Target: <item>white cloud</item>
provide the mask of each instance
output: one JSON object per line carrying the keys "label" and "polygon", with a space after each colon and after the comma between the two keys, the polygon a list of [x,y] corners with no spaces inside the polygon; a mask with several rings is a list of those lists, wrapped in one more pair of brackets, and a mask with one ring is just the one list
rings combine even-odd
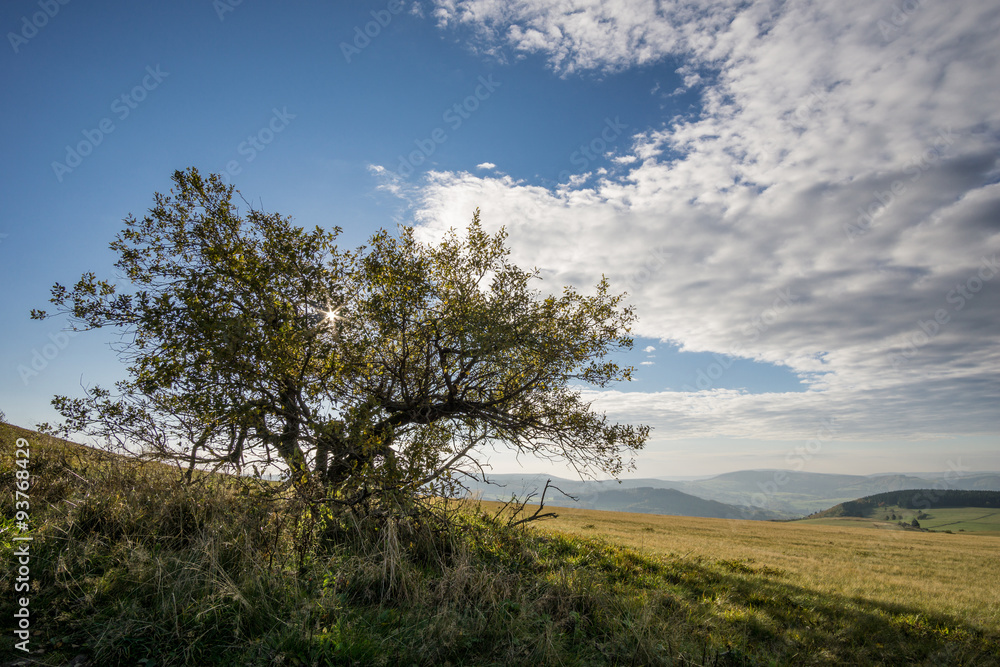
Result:
{"label": "white cloud", "polygon": [[477,165],[476,164],[476,168],[482,170],[492,170],[496,168],[496,164],[489,162],[484,162]]}
{"label": "white cloud", "polygon": [[641,364],[639,365],[646,366],[655,365],[655,362],[649,361],[644,361],[639,363]]}
{"label": "white cloud", "polygon": [[684,86],[687,88],[691,88],[699,85],[702,81],[701,75],[695,72],[696,73],[689,73],[685,74],[684,81]]}
{"label": "white cloud", "polygon": [[516,56],[532,53],[544,53],[555,71],[566,74],[582,69],[599,69],[613,71],[654,62],[689,45],[708,46],[709,36],[728,24],[740,3],[735,0],[701,0],[697,2],[670,0],[632,0],[626,3],[601,0],[577,0],[553,2],[546,0],[523,0],[513,3],[496,0],[434,0],[434,15],[440,27],[471,28],[476,34],[475,44],[483,52],[505,58],[503,49],[508,49]]}
{"label": "white cloud", "polygon": [[491,48],[544,53],[554,71],[564,75],[583,69],[613,71],[673,56],[685,60],[686,85],[701,85],[703,114],[637,133],[625,176],[614,179],[579,173],[553,191],[502,177],[434,172],[421,193],[418,217],[428,235],[464,223],[477,205],[487,225],[506,224],[518,262],[543,268],[547,284],[593,285],[602,272],[631,294],[641,319],[634,333],[675,343],[683,350],[728,353],[790,367],[812,388],[804,393],[755,394],[710,389],[702,393],[601,394],[594,397],[607,411],[655,424],[658,438],[718,436],[781,439],[809,438],[823,418],[836,418],[839,437],[910,438],[995,433],[1000,402],[1000,273],[993,273],[1000,242],[1000,12],[987,2],[921,3],[894,26],[891,7],[858,1],[729,3],[636,2],[621,6],[581,0],[570,2],[456,0],[436,3],[440,25],[473,27]]}
{"label": "white cloud", "polygon": [[647,354],[655,351],[656,349],[654,346],[651,345],[647,346],[643,349],[643,352],[647,353]]}

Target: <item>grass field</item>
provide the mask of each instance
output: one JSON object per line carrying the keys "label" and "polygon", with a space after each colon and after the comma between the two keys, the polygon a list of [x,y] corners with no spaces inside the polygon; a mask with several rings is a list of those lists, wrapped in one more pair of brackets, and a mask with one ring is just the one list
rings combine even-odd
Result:
{"label": "grass field", "polygon": [[[428,529],[418,522],[322,517],[270,493],[274,485],[247,486],[237,479],[206,475],[193,486],[180,483],[171,468],[133,462],[0,424],[0,504],[4,509],[0,548],[4,562],[13,562],[14,509],[15,437],[27,437],[31,444],[31,656],[14,651],[10,637],[0,647],[0,665],[27,664],[63,667],[71,662],[88,667],[197,665],[201,667],[234,665],[320,667],[339,665],[694,665],[730,667],[768,667],[810,665],[1000,665],[998,536],[677,517],[556,508],[559,518],[514,527],[493,503],[458,503],[448,525]],[[0,616],[12,619],[16,607],[10,596],[0,598]],[[13,589],[15,569],[0,570],[0,588]]]}
{"label": "grass field", "polygon": [[[745,563],[748,571],[780,572],[781,582],[865,604],[909,606],[926,614],[944,614],[961,620],[964,624],[1000,633],[1000,537],[983,534],[926,533],[899,529],[894,523],[886,530],[858,529],[871,524],[871,520],[822,519],[816,521],[841,523],[833,525],[815,525],[806,521],[768,522],[631,514],[555,507],[558,518],[538,523],[540,529],[591,537],[598,537],[670,558]],[[956,509],[932,512],[943,522],[989,513]]]}

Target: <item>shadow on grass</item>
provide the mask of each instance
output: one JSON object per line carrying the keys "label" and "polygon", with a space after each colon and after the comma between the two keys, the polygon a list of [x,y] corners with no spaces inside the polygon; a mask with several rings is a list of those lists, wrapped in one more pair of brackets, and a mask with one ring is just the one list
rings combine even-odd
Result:
{"label": "shadow on grass", "polygon": [[[80,654],[88,665],[412,665],[1000,665],[1000,642],[996,636],[925,609],[833,595],[789,584],[781,571],[746,560],[655,558],[602,540],[512,528],[500,519],[471,511],[454,517],[453,529],[435,532],[406,522],[350,523],[335,518],[311,524],[308,513],[281,510],[223,482],[191,488],[180,485],[164,469],[133,465],[32,435],[32,514],[37,541],[32,543],[32,647],[31,664],[64,665]],[[22,433],[0,425],[0,484],[13,488],[13,439]],[[7,521],[3,536],[5,562],[11,562],[13,525]],[[0,598],[0,617],[12,620],[15,609],[10,596]],[[0,665],[23,657],[6,643],[0,649]],[[0,585],[11,591],[15,573],[10,567],[0,573]],[[6,517],[12,516],[14,494],[0,494]]]}
{"label": "shadow on grass", "polygon": [[688,633],[700,637],[708,647],[724,648],[714,657],[705,656],[704,664],[821,664],[867,664],[988,665],[1000,664],[1000,637],[983,629],[964,626],[956,619],[913,606],[886,603],[816,591],[783,581],[783,572],[745,560],[713,561],[706,559],[650,558],[604,542],[559,535],[561,560],[577,567],[601,571],[624,594],[642,591],[650,605],[661,607],[675,621],[682,620]]}

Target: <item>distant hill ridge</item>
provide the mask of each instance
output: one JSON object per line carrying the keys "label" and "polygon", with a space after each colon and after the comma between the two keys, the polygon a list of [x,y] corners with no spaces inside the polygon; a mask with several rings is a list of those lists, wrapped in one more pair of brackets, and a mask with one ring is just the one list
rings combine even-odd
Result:
{"label": "distant hill ridge", "polygon": [[[637,488],[613,489],[581,495],[578,503],[566,503],[566,506],[575,506],[583,508],[636,513],[643,513],[712,518],[762,520],[770,520],[785,518],[782,514],[758,508],[740,507],[712,500],[707,500],[673,489],[641,487]],[[562,504],[558,501],[552,504]]]}
{"label": "distant hill ridge", "polygon": [[[547,479],[567,493],[577,496],[591,509],[613,509],[603,505],[602,492],[643,489],[649,501],[637,501],[639,506],[667,506],[660,502],[667,497],[654,491],[672,489],[708,501],[713,501],[737,508],[742,512],[754,512],[753,518],[783,518],[802,517],[831,507],[837,504],[882,493],[904,491],[940,494],[941,490],[927,491],[933,489],[1000,491],[1000,474],[993,472],[967,472],[952,471],[939,473],[858,475],[836,474],[781,470],[743,470],[700,479],[672,480],[650,478],[589,481],[562,479],[540,474],[496,474],[489,477],[499,485],[492,485],[473,480],[468,483],[469,490],[485,499],[506,500],[514,493],[520,495],[541,491]],[[581,507],[551,492],[546,502]],[[606,499],[617,507],[621,497],[613,495]],[[665,514],[678,513],[673,511],[637,509],[631,511],[654,511]]]}
{"label": "distant hill ridge", "polygon": [[841,503],[824,511],[816,513],[807,518],[852,517],[869,517],[881,507],[896,506],[907,509],[927,510],[939,508],[975,507],[1000,509],[1000,491],[917,489],[881,493]]}

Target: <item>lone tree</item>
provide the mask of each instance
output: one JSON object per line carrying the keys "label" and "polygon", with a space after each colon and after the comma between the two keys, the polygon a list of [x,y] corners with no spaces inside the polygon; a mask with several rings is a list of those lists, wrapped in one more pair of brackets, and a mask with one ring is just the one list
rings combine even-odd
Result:
{"label": "lone tree", "polygon": [[[112,444],[185,466],[189,480],[195,468],[252,468],[259,474],[280,461],[297,488],[310,497],[378,512],[412,508],[419,497],[454,493],[463,474],[482,475],[483,449],[506,447],[523,454],[566,461],[583,474],[618,474],[632,462],[623,458],[643,446],[650,428],[610,423],[581,397],[578,387],[629,379],[631,371],[604,359],[614,347],[630,348],[629,327],[635,317],[602,279],[592,297],[565,288],[560,296],[542,296],[530,287],[537,274],[510,264],[503,231],[491,236],[482,230],[477,209],[463,239],[453,231],[436,246],[418,242],[411,227],[394,237],[382,230],[357,251],[341,251],[334,243],[341,229],[304,231],[287,218],[250,209],[243,215],[233,202],[234,188],[191,169],[175,172],[170,195],[155,194],[155,204],[141,220],[130,215],[111,247],[118,255],[116,266],[129,290],[87,272],[71,289],[55,283],[51,301],[77,331],[112,326],[123,334],[117,352],[128,365],[128,377],[113,390],[95,387],[82,398],[55,397],[52,401],[65,420],[60,430],[102,437]],[[32,311],[35,320],[51,316],[43,311]]]}

